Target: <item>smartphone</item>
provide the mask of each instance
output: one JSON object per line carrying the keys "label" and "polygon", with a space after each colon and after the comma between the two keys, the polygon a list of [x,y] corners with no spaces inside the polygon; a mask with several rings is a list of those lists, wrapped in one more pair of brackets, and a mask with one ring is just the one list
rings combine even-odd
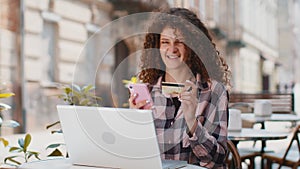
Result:
{"label": "smartphone", "polygon": [[130,84],[129,83],[128,88],[131,94],[136,93],[137,93],[137,98],[136,96],[135,102],[138,102],[142,101],[147,100],[150,102],[148,103],[143,107],[141,108],[146,109],[152,108],[153,104],[152,98],[149,92],[149,90],[147,86],[147,84],[143,83],[136,83],[134,84]]}

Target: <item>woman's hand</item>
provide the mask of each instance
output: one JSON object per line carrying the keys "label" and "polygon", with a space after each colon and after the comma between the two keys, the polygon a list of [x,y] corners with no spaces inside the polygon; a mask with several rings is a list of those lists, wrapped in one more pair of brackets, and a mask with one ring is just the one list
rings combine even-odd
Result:
{"label": "woman's hand", "polygon": [[133,109],[144,109],[145,105],[149,103],[149,101],[145,100],[138,102],[135,101],[135,99],[136,99],[138,95],[137,93],[133,93],[132,95],[131,93],[129,100],[128,99],[129,105],[129,107]]}
{"label": "woman's hand", "polygon": [[[196,84],[188,80],[185,82],[185,86],[182,93],[180,94],[179,98],[181,102],[183,111],[187,125],[188,125],[189,129],[192,129],[195,123],[196,119],[195,115],[198,103],[198,97],[197,99],[198,91],[198,87],[196,82]],[[200,79],[200,77],[198,74],[197,76],[197,81],[201,80]]]}

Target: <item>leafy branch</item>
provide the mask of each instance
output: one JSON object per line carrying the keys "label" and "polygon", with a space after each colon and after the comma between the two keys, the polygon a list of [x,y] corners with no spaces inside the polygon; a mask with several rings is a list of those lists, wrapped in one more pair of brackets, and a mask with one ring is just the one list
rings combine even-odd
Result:
{"label": "leafy branch", "polygon": [[87,106],[99,106],[98,101],[102,101],[102,98],[95,95],[94,91],[95,87],[92,85],[88,85],[81,87],[75,84],[71,84],[73,85],[65,85],[62,87],[64,92],[62,94],[58,95],[59,98],[66,102],[70,105]]}
{"label": "leafy branch", "polygon": [[6,139],[0,137],[0,142],[2,142],[5,148],[6,147],[7,147],[9,143]]}
{"label": "leafy branch", "polygon": [[[62,147],[66,145],[63,143],[54,143],[49,145],[46,148],[46,150],[50,149],[54,149],[48,156],[48,157],[63,156],[64,156],[62,150],[61,152],[60,147]],[[47,126],[46,125],[46,129],[49,129],[55,126],[60,124],[60,122],[58,121],[54,123]],[[60,129],[53,130],[52,129],[51,134],[59,133],[62,133],[62,129],[60,128]],[[66,152],[66,157],[68,157],[68,155]]]}
{"label": "leafy branch", "polygon": [[[13,164],[19,165],[22,163],[16,159],[23,158],[25,162],[29,162],[28,161],[31,157],[35,157],[35,158],[40,160],[38,152],[28,150],[28,146],[30,145],[31,141],[31,136],[30,134],[26,134],[25,138],[18,139],[18,144],[19,146],[10,147],[9,152],[16,153],[23,153],[23,157],[22,155],[16,155],[7,157],[4,159],[4,163],[11,165],[15,165]],[[9,163],[10,162],[12,163]]]}
{"label": "leafy branch", "polygon": [[[3,103],[0,103],[0,135],[1,133],[1,127],[5,126],[6,127],[18,127],[19,125],[19,123],[13,120],[4,120],[3,122],[2,116],[2,112],[6,111],[12,108],[8,105]],[[8,98],[15,95],[15,94],[10,92],[6,92],[6,89],[0,89],[0,99],[4,98]],[[5,138],[0,137],[0,142],[2,142],[5,148],[6,147],[7,147],[9,143]]]}
{"label": "leafy branch", "polygon": [[[46,150],[49,149],[54,149],[48,156],[48,157],[59,156],[63,156],[63,152],[62,154],[61,150],[59,150],[59,147],[64,146],[65,146],[65,143],[53,143],[55,144],[51,144],[47,146]],[[66,157],[68,157],[68,154],[66,154]]]}
{"label": "leafy branch", "polygon": [[[10,109],[11,109],[11,106],[8,105],[3,103],[0,103],[0,127],[4,126],[7,127],[18,127],[19,125],[19,123],[13,120],[9,120],[3,121],[2,116],[2,114],[1,113]],[[8,98],[15,95],[15,94],[10,92],[6,92],[4,89],[0,89],[0,99],[4,98]]]}

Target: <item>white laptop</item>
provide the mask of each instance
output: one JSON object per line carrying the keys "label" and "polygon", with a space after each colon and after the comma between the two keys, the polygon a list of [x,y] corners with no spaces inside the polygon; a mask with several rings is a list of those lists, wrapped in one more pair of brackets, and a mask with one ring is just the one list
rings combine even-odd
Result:
{"label": "white laptop", "polygon": [[187,165],[187,162],[183,161],[161,160],[151,110],[140,110],[120,108],[96,107],[73,106],[67,105],[58,105],[57,107],[59,116],[68,153],[71,161],[74,165],[93,166],[105,168],[139,169],[170,169],[181,168]]}

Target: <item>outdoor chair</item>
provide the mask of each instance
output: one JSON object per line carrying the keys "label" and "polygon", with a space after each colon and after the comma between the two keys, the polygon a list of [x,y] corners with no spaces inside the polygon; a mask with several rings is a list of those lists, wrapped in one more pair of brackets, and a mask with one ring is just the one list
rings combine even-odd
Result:
{"label": "outdoor chair", "polygon": [[[255,167],[255,157],[260,156],[261,154],[259,150],[255,150],[255,149],[252,151],[248,149],[240,149],[239,152],[241,160],[241,162],[242,162],[247,165],[248,169],[254,169]],[[249,161],[249,162],[247,161],[248,159]]]}
{"label": "outdoor chair", "polygon": [[[262,158],[266,160],[267,161],[266,164],[265,168],[270,169],[272,168],[272,164],[275,163],[279,164],[278,169],[279,169],[283,166],[287,166],[292,168],[293,169],[297,169],[300,164],[300,148],[299,137],[298,135],[300,131],[300,125],[299,125],[294,128],[294,129],[292,137],[289,144],[287,148],[284,152],[280,153],[266,153],[262,155]],[[298,149],[292,149],[292,147],[295,140],[297,145]]]}
{"label": "outdoor chair", "polygon": [[[241,162],[244,162],[248,167],[248,169],[254,169],[255,165],[255,157],[259,156],[261,155],[260,150],[252,149],[254,148],[249,149],[243,148],[245,149],[240,149],[238,150],[240,155]],[[232,108],[241,110],[242,113],[246,113],[253,112],[253,105],[252,107],[249,103],[243,102],[234,102],[236,103],[231,103],[229,104],[229,108]],[[249,121],[242,120],[242,128],[253,128],[253,127],[255,123],[247,122]],[[256,141],[254,141],[253,146],[254,147]],[[249,162],[247,161],[248,159],[249,161]]]}
{"label": "outdoor chair", "polygon": [[233,144],[231,140],[227,140],[227,146],[229,150],[229,153],[228,153],[226,158],[226,162],[228,166],[228,168],[237,169],[242,169],[241,163],[241,159],[238,151],[234,144]]}
{"label": "outdoor chair", "polygon": [[[248,168],[249,169],[254,169],[255,167],[255,157],[260,156],[261,156],[261,151],[254,148],[246,149],[245,147],[244,149],[240,149],[238,150],[240,157],[240,161],[246,164]],[[238,102],[233,102],[229,103],[228,107],[230,108],[237,109],[241,110],[242,113],[249,113],[253,112],[253,105],[247,102],[243,102],[237,101]],[[245,120],[242,120],[242,128],[253,128],[255,123],[250,122]],[[254,141],[253,146],[254,147],[256,142],[257,141]],[[229,100],[231,100],[230,98]]]}

